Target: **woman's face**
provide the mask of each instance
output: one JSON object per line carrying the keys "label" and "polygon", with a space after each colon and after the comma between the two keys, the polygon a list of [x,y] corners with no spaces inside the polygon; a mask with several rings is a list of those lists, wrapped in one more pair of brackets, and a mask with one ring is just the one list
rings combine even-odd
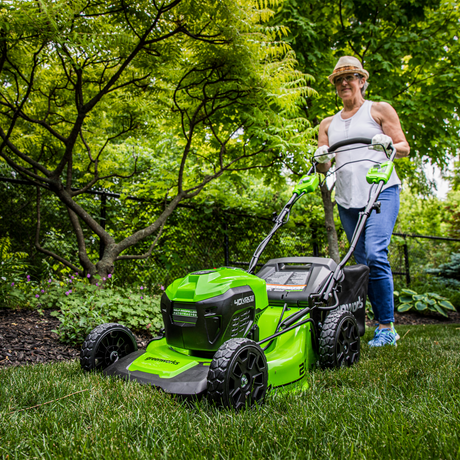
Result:
{"label": "woman's face", "polygon": [[342,100],[358,98],[361,94],[361,89],[364,85],[365,79],[359,75],[352,72],[341,75],[334,79],[334,81],[338,95]]}

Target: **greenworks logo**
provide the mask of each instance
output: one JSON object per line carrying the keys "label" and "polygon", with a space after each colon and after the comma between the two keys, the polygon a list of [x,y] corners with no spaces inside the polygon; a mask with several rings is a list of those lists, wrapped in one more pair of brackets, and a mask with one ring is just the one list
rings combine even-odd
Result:
{"label": "greenworks logo", "polygon": [[168,360],[157,358],[152,357],[148,357],[144,360],[147,361],[155,361],[164,363],[169,364],[175,365],[179,365],[179,362],[177,361]]}
{"label": "greenworks logo", "polygon": [[180,308],[174,308],[173,313],[173,315],[179,316],[190,317],[197,317],[197,312],[196,310]]}

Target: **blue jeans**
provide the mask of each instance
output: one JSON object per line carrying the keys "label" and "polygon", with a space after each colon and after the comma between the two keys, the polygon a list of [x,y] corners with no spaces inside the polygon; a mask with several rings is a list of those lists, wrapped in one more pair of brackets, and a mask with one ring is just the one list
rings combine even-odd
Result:
{"label": "blue jeans", "polygon": [[[394,321],[393,277],[388,259],[388,247],[399,210],[399,185],[394,185],[382,191],[378,199],[381,203],[381,213],[372,212],[367,221],[363,232],[355,248],[354,256],[357,263],[367,265],[370,269],[368,294],[374,313],[376,321],[382,324],[386,324]],[[348,209],[338,206],[339,214],[343,227],[350,242],[361,211],[365,209],[352,208]]]}

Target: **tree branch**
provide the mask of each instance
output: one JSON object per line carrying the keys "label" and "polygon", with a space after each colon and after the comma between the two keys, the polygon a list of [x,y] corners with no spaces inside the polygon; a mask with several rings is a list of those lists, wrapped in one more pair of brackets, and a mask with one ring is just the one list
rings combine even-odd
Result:
{"label": "tree branch", "polygon": [[67,267],[71,268],[74,271],[78,273],[79,269],[71,263],[62,257],[56,254],[55,253],[44,248],[40,244],[39,239],[41,223],[41,214],[40,210],[41,196],[41,191],[40,187],[37,187],[37,195],[36,208],[37,220],[35,240],[35,246],[38,251],[51,257],[56,260],[60,262]]}
{"label": "tree branch", "polygon": [[161,226],[157,236],[147,252],[141,255],[124,255],[118,256],[115,260],[115,261],[122,260],[129,260],[136,259],[134,260],[146,259],[150,257],[154,248],[158,241],[163,231],[166,220],[161,224]]}

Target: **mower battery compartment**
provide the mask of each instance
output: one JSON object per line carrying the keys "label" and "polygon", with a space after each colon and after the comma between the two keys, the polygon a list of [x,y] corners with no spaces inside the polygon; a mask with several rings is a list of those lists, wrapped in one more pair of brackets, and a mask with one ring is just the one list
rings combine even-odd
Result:
{"label": "mower battery compartment", "polygon": [[161,307],[165,328],[166,340],[169,345],[194,351],[214,352],[226,341],[232,338],[244,337],[248,335],[250,330],[254,323],[255,315],[255,294],[249,285],[231,288],[224,294],[195,302],[171,301],[165,292],[161,300]]}

